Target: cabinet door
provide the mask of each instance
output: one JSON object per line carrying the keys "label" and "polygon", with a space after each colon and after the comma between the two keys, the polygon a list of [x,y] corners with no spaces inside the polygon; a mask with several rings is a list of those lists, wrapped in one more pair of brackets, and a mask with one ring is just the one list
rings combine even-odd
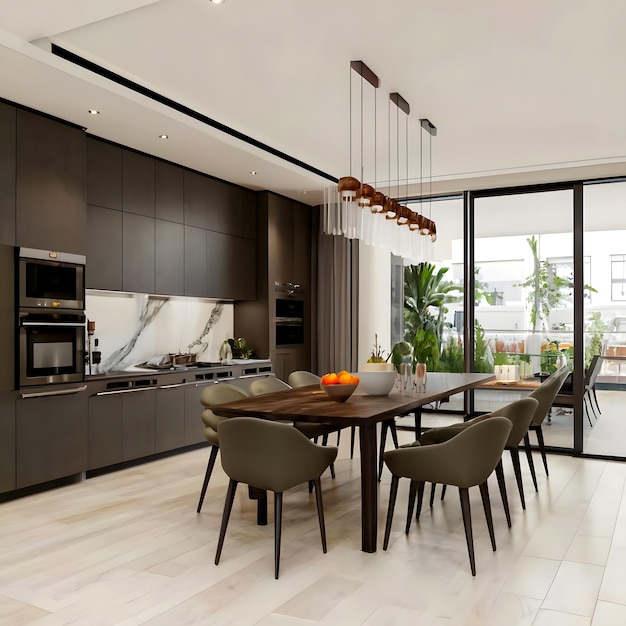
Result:
{"label": "cabinet door", "polygon": [[299,293],[308,293],[309,291],[311,264],[311,231],[310,208],[294,202],[293,215],[293,277],[289,281],[301,285]]}
{"label": "cabinet door", "polygon": [[185,388],[179,384],[171,387],[164,386],[158,390],[156,396],[155,445],[157,453],[183,447],[185,443]]}
{"label": "cabinet door", "polygon": [[207,177],[185,169],[184,174],[184,223],[189,226],[205,229],[207,222],[207,206],[206,191]]}
{"label": "cabinet door", "polygon": [[292,202],[286,198],[270,195],[270,205],[268,215],[268,246],[270,277],[270,283],[273,288],[273,281],[284,282],[297,282],[294,277],[294,220]]}
{"label": "cabinet door", "polygon": [[88,422],[88,412],[87,397],[85,393],[76,393],[71,395],[30,398],[19,398],[16,402],[16,487],[21,488],[85,472],[87,465]]}
{"label": "cabinet door", "polygon": [[123,290],[141,293],[155,293],[155,219],[123,212],[123,254],[122,258],[123,276]]}
{"label": "cabinet door", "polygon": [[84,131],[22,109],[17,109],[16,192],[16,244],[20,246],[82,254],[86,254],[86,200],[85,177],[86,139]]}
{"label": "cabinet door", "polygon": [[122,440],[123,460],[126,461],[153,455],[155,451],[155,409],[156,387],[147,389],[142,389],[122,394],[122,403],[123,435]]}
{"label": "cabinet door", "polygon": [[245,238],[256,240],[257,214],[257,201],[256,194],[250,190],[240,189],[242,211],[241,232],[241,236]]}
{"label": "cabinet door", "polygon": [[122,148],[104,141],[91,137],[87,137],[86,148],[87,204],[113,209],[122,210]]}
{"label": "cabinet door", "polygon": [[239,234],[241,230],[241,198],[237,193],[237,188],[231,185],[221,181],[213,179],[207,179],[207,228],[212,231],[230,234]]}
{"label": "cabinet door", "polygon": [[88,407],[88,469],[92,470],[118,464],[123,461],[122,444],[123,431],[122,422],[122,394],[105,394],[99,396],[95,395],[89,398]]}
{"label": "cabinet door", "polygon": [[15,210],[16,164],[16,108],[0,101],[0,244],[15,245]]}
{"label": "cabinet door", "polygon": [[87,258],[85,282],[87,288],[112,290],[121,291],[123,286],[122,273],[122,259],[123,215],[121,211],[96,206],[88,205],[87,210]]}
{"label": "cabinet door", "polygon": [[157,218],[178,223],[184,223],[183,193],[184,187],[184,170],[180,167],[157,160],[156,163],[155,212]]}
{"label": "cabinet door", "polygon": [[124,212],[151,217],[155,217],[155,159],[129,150],[123,150],[122,155],[122,204]]}
{"label": "cabinet door", "polygon": [[305,362],[305,354],[303,346],[295,346],[290,348],[284,348],[276,349],[271,356],[272,364],[272,368],[276,376],[287,383],[289,374],[294,371],[301,370],[305,370],[310,369]]}
{"label": "cabinet door", "polygon": [[211,382],[200,383],[189,385],[184,388],[185,394],[185,446],[207,441],[204,437],[204,425],[201,419],[201,414],[204,408],[200,401],[200,396],[204,388],[208,385],[215,384]]}
{"label": "cabinet door", "polygon": [[185,234],[184,257],[185,266],[184,279],[184,295],[189,296],[203,297],[207,296],[207,249],[206,230],[189,226],[185,226]]}
{"label": "cabinet door", "polygon": [[15,396],[11,393],[0,393],[0,494],[9,491],[16,489],[16,440],[15,417]]}
{"label": "cabinet door", "polygon": [[0,244],[0,293],[4,295],[0,299],[0,353],[3,357],[0,361],[0,392],[13,390],[15,386],[15,341],[16,325],[14,293],[15,260],[14,247]]}
{"label": "cabinet door", "polygon": [[185,248],[184,225],[158,219],[155,220],[156,236],[155,269],[155,279],[156,293],[163,294],[184,295],[184,273]]}

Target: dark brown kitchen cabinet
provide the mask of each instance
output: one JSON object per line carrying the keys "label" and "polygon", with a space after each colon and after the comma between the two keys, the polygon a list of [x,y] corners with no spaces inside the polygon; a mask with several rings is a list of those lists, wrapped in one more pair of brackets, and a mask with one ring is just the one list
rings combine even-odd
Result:
{"label": "dark brown kitchen cabinet", "polygon": [[86,169],[87,191],[87,204],[112,209],[122,210],[122,147],[88,136],[86,142]]}
{"label": "dark brown kitchen cabinet", "polygon": [[182,224],[184,221],[184,172],[183,168],[164,162],[157,160],[155,174],[156,174],[155,185],[155,214],[157,218]]}
{"label": "dark brown kitchen cabinet", "polygon": [[87,470],[93,470],[118,464],[123,461],[122,438],[123,430],[122,407],[122,394],[105,392],[100,395],[94,395],[89,398],[88,405],[88,459]]}
{"label": "dark brown kitchen cabinet", "polygon": [[184,410],[185,394],[185,387],[180,385],[162,386],[156,393],[155,436],[155,449],[157,453],[163,452],[183,447],[185,443],[185,414]]}
{"label": "dark brown kitchen cabinet", "polygon": [[16,107],[0,102],[0,244],[15,245],[15,227],[16,157]]}
{"label": "dark brown kitchen cabinet", "polygon": [[128,150],[123,150],[122,155],[122,207],[124,212],[155,218],[155,159],[151,157]]}
{"label": "dark brown kitchen cabinet", "polygon": [[184,170],[184,223],[189,226],[205,229],[207,222],[207,206],[206,191],[207,177],[195,172],[188,170]]}
{"label": "dark brown kitchen cabinet", "polygon": [[88,406],[87,397],[83,390],[69,395],[52,395],[44,397],[17,398],[16,403],[16,488],[22,488],[82,473],[87,468],[88,424]]}
{"label": "dark brown kitchen cabinet", "polygon": [[0,245],[0,293],[4,295],[0,299],[0,355],[4,355],[0,360],[0,392],[9,391],[15,388],[15,338],[16,328],[14,286],[15,264],[14,247],[6,245]]}
{"label": "dark brown kitchen cabinet", "polygon": [[217,232],[207,231],[207,296],[214,298],[254,300],[256,292],[256,246],[254,241]]}
{"label": "dark brown kitchen cabinet", "polygon": [[123,431],[122,440],[123,460],[127,461],[155,454],[155,428],[156,388],[136,389],[122,394],[122,425]]}
{"label": "dark brown kitchen cabinet", "polygon": [[239,237],[256,238],[256,195],[251,191],[214,179],[207,179],[207,226],[209,230]]}
{"label": "dark brown kitchen cabinet", "polygon": [[9,491],[16,489],[16,443],[15,412],[15,394],[8,392],[0,392],[0,494]]}
{"label": "dark brown kitchen cabinet", "polygon": [[155,293],[155,220],[149,217],[124,212],[122,217],[123,223],[122,265],[123,277],[123,290],[140,293]]}
{"label": "dark brown kitchen cabinet", "polygon": [[184,278],[184,295],[189,296],[206,297],[207,285],[207,249],[206,230],[189,226],[185,226],[184,261],[185,265]]}
{"label": "dark brown kitchen cabinet", "polygon": [[123,213],[119,211],[92,205],[87,205],[87,260],[85,280],[86,288],[121,291],[123,287],[122,268]]}
{"label": "dark brown kitchen cabinet", "polygon": [[273,371],[278,378],[286,382],[290,373],[294,371],[303,370],[309,370],[310,366],[306,360],[305,350],[303,345],[296,345],[296,346],[276,348],[272,360]]}
{"label": "dark brown kitchen cabinet", "polygon": [[16,158],[16,245],[20,246],[82,254],[86,254],[86,187],[85,183],[86,137],[83,130],[25,110],[17,109]]}
{"label": "dark brown kitchen cabinet", "polygon": [[166,295],[180,295],[184,293],[185,270],[185,242],[184,225],[157,219],[155,223],[156,234],[155,262],[156,266],[155,279],[156,293]]}
{"label": "dark brown kitchen cabinet", "polygon": [[204,408],[200,401],[200,397],[203,390],[206,386],[216,384],[212,382],[198,383],[188,385],[184,387],[185,398],[184,403],[184,418],[185,416],[184,429],[185,437],[184,441],[185,445],[190,445],[202,442],[206,442],[204,435],[204,426],[201,418],[201,414]]}

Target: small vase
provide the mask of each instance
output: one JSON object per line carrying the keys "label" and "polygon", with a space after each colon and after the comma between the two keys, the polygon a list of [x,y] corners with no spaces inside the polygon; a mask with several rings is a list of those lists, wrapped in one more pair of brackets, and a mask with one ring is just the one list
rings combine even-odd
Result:
{"label": "small vase", "polygon": [[427,368],[425,363],[417,363],[415,369],[415,378],[416,390],[419,394],[426,391],[427,374]]}

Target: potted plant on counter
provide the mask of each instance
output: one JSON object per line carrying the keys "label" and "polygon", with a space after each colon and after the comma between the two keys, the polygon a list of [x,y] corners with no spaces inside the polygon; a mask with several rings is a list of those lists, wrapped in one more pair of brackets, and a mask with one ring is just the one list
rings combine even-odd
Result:
{"label": "potted plant on counter", "polygon": [[231,346],[233,358],[245,359],[249,359],[253,352],[253,348],[249,345],[245,339],[240,337],[236,339],[231,338],[228,341]]}
{"label": "potted plant on counter", "polygon": [[369,372],[376,371],[380,372],[393,371],[394,368],[393,363],[389,363],[390,354],[385,355],[385,353],[382,348],[378,343],[377,334],[375,334],[375,342],[370,356],[367,361],[362,367],[362,371]]}

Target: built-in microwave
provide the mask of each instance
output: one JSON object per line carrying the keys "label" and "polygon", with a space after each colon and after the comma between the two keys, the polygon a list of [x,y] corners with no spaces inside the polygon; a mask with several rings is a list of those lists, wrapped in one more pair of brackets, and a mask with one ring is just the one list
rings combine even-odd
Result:
{"label": "built-in microwave", "polygon": [[77,310],[83,311],[85,307],[85,257],[81,255],[51,251],[46,251],[27,248],[19,248],[18,269],[18,302],[20,308],[54,309]]}

